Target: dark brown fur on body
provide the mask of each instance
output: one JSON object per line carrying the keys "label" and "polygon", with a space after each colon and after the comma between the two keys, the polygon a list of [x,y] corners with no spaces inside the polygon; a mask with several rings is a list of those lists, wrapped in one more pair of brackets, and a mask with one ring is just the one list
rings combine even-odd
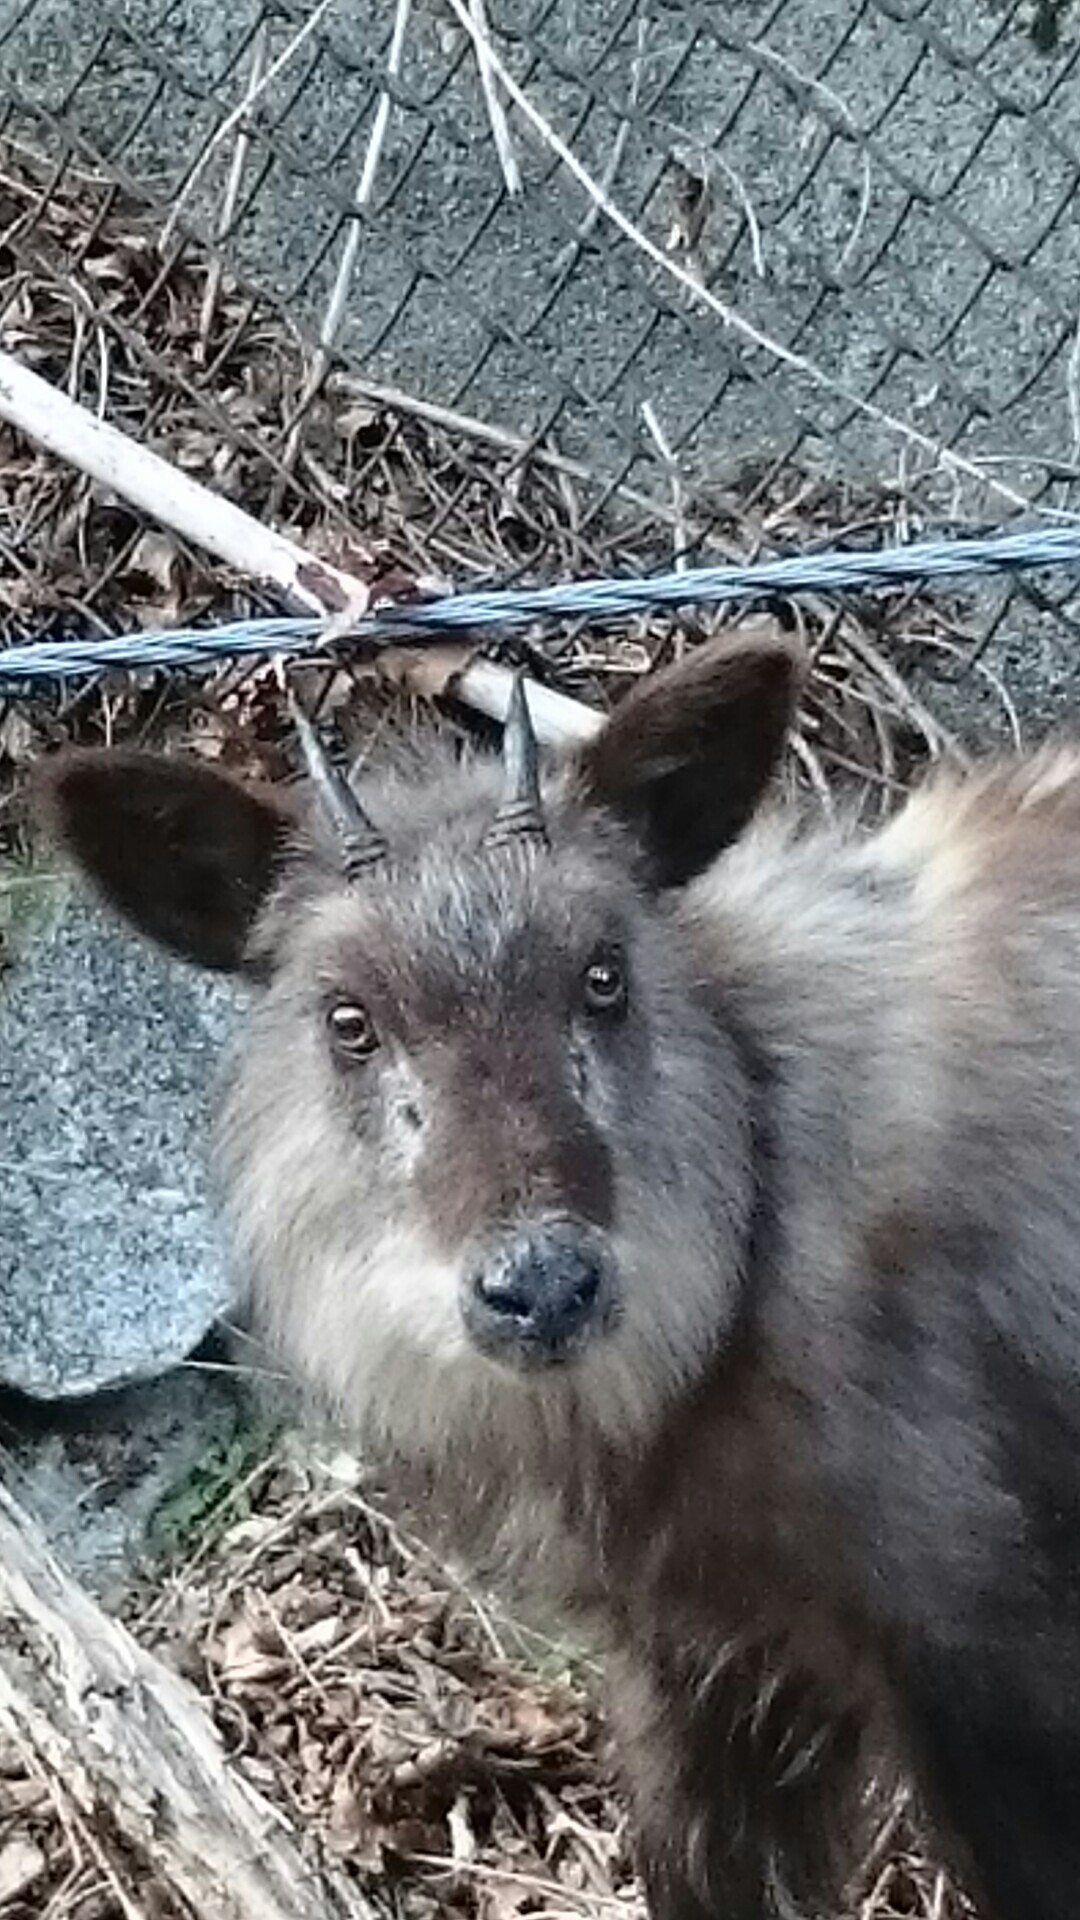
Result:
{"label": "dark brown fur on body", "polygon": [[148,756],[61,756],[45,777],[46,809],[75,855],[133,921],[207,965],[242,962],[262,984],[224,1096],[218,1160],[236,1266],[270,1335],[478,1552],[498,1533],[604,1637],[610,1653],[614,1721],[635,1804],[649,1899],[660,1920],[834,1911],[883,1755],[902,1755],[974,1888],[995,1920],[1066,1920],[1080,1872],[1080,1278],[1080,753],[1064,751],[930,783],[889,827],[867,839],[754,812],[780,750],[799,677],[793,654],[776,639],[704,651],[640,689],[591,746],[545,777],[545,838],[489,844],[500,773],[485,760],[364,793],[390,860],[346,887],[331,839],[293,806]]}

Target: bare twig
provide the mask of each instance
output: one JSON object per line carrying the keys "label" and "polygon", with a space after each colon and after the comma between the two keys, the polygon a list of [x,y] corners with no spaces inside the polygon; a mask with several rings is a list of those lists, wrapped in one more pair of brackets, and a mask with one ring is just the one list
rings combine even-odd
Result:
{"label": "bare twig", "polygon": [[507,192],[512,197],[519,195],[522,189],[521,177],[512,143],[507,119],[488,52],[490,37],[484,0],[469,0],[470,14],[475,27],[474,50],[493,139]]}
{"label": "bare twig", "polygon": [[[259,21],[253,41],[250,71],[243,104],[245,117],[240,120],[225,192],[215,232],[215,240],[219,248],[232,228],[251,141],[251,136],[246,117],[263,84],[268,50],[268,23],[264,15]],[[224,267],[220,251],[211,256],[199,327],[199,357],[205,360],[211,327],[219,295]]]}
{"label": "bare twig", "polygon": [[[370,204],[389,127],[393,103],[390,92],[384,87],[380,93],[355,198],[356,209],[361,210]],[[410,13],[410,0],[396,0],[395,16],[387,58],[386,78],[391,81],[399,80],[402,69],[405,43]],[[324,331],[324,337],[339,296],[336,284]],[[330,337],[335,337],[340,318],[340,311]]]}
{"label": "bare twig", "polygon": [[[649,28],[648,14],[643,10],[638,18],[636,51],[631,63],[626,112],[620,120],[601,180],[605,195],[612,192],[621,166],[632,127],[632,116],[639,100]],[[591,199],[576,233],[557,256],[553,270],[556,279],[562,277],[573,267],[600,217],[601,208],[596,200]]]}
{"label": "bare twig", "polygon": [[250,516],[106,422],[97,419],[6,353],[0,353],[0,415],[46,448],[191,541],[278,589],[288,603],[305,611],[325,612],[340,606],[361,584],[326,562],[314,558],[292,542],[253,521]]}
{"label": "bare twig", "polygon": [[685,571],[688,565],[689,540],[685,509],[685,491],[677,458],[662,428],[652,403],[645,401],[641,409],[643,418],[668,473],[671,487],[673,518],[673,563],[676,571]]}
{"label": "bare twig", "polygon": [[[751,41],[748,50],[760,60],[783,74],[808,94],[820,97],[842,120],[854,142],[858,142],[859,129],[845,101],[830,87],[818,77],[808,73],[776,49],[758,41]],[[859,203],[853,224],[838,260],[838,270],[842,271],[854,253],[867,219],[872,198],[872,166],[870,153],[864,148],[862,152],[863,177]]]}
{"label": "bare twig", "polygon": [[[372,404],[412,416],[432,426],[513,455],[523,456],[561,476],[584,483],[597,481],[596,469],[496,424],[426,400],[394,387],[366,381],[344,374],[341,385],[345,391],[370,400]],[[612,488],[613,496],[662,523],[671,524],[674,512],[668,503],[620,482]],[[709,546],[734,558],[745,557],[734,544],[710,535]],[[733,512],[736,504],[733,496],[729,503]]]}
{"label": "bare twig", "polygon": [[[294,464],[306,415],[326,378],[346,311],[361,242],[362,217],[371,200],[390,123],[393,99],[385,87],[380,93],[335,279],[323,318],[318,345],[288,435],[283,462],[288,469]],[[387,76],[391,81],[400,78],[411,0],[398,0],[387,60]]]}
{"label": "bare twig", "polygon": [[1071,457],[1074,463],[1080,460],[1080,315],[1079,313],[1066,362],[1066,389],[1071,431]]}
{"label": "bare twig", "polygon": [[251,89],[218,126],[192,167],[161,230],[159,243],[162,253],[166,251],[175,233],[185,207],[211,159],[249,112],[256,101],[291,62],[306,42],[317,29],[336,0],[318,0],[315,8],[261,77],[257,86]]}
{"label": "bare twig", "polygon": [[945,755],[961,768],[969,766],[970,757],[956,738],[925,705],[913,691],[896,668],[883,655],[865,633],[849,622],[839,637],[841,644],[866,666],[889,694],[899,713],[909,720],[923,737],[933,753]]}

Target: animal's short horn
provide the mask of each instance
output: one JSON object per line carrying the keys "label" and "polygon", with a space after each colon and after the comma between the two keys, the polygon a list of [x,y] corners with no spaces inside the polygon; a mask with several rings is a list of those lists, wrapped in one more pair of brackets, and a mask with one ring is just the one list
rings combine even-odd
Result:
{"label": "animal's short horn", "polygon": [[547,840],[540,793],[538,745],[526,699],[523,674],[519,672],[514,677],[503,739],[504,792],[494,819],[485,837],[485,845],[492,846],[523,838],[532,838],[546,844]]}
{"label": "animal's short horn", "polygon": [[292,720],[298,735],[306,769],[322,813],[340,849],[345,876],[352,882],[386,860],[388,850],[385,840],[365,813],[349,782],[332,763],[315,729],[291,692],[289,701]]}

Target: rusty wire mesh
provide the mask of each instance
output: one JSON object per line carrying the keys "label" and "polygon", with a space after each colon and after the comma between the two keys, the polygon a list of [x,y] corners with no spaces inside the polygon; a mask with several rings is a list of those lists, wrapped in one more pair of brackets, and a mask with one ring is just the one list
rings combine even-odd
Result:
{"label": "rusty wire mesh", "polygon": [[[199,470],[198,414],[208,474],[256,509],[308,532],[316,517],[418,546],[453,578],[656,565],[676,551],[736,553],[1006,520],[1023,507],[1074,509],[1080,429],[1077,283],[1080,278],[1080,25],[1070,0],[740,0],[491,0],[470,10],[534,110],[533,118],[495,82],[522,191],[511,193],[477,50],[454,0],[319,0],[319,5],[207,0],[1,0],[0,106],[7,159],[0,331],[86,399],[169,450],[169,423],[186,420],[185,460]],[[969,633],[1038,722],[1058,711],[1078,633],[1072,581],[1059,575],[939,604],[919,620],[943,653]],[[126,569],[110,553],[111,575],[77,595],[83,614],[117,622]],[[624,219],[617,225],[554,147],[559,138]],[[79,341],[48,344],[48,286]],[[38,568],[6,526],[9,565]],[[268,314],[297,332],[290,366]],[[382,95],[389,105],[384,140],[373,139]]]}

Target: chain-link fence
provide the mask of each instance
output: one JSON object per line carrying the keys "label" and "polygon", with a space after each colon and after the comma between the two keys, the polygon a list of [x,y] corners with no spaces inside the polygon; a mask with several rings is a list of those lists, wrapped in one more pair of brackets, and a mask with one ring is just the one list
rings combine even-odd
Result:
{"label": "chain-link fence", "polygon": [[[490,568],[656,563],[674,550],[736,552],[1011,518],[1026,501],[1041,510],[1074,508],[1080,455],[1080,7],[1067,0],[535,0],[320,0],[316,8],[256,0],[0,0],[0,75],[9,153],[34,183],[12,198],[6,264],[12,279],[48,268],[59,287],[79,271],[83,313],[126,351],[194,257],[184,234],[202,242],[197,324],[183,326],[192,392],[232,429],[260,434],[257,387],[273,377],[217,279],[212,253],[295,322],[309,343],[304,375],[282,408],[267,487],[278,504],[320,469],[319,339],[365,435],[362,408],[400,399],[398,414],[472,452],[447,480],[438,513],[445,569],[477,565],[475,528],[491,459],[529,464],[517,541],[507,541],[504,484],[499,539],[480,547]],[[1060,577],[983,595],[976,609],[984,647],[1037,720],[1059,713],[1077,654],[1069,580]],[[85,274],[102,224],[121,206],[141,209],[155,244],[120,285]],[[323,490],[352,521],[372,514],[370,458]],[[423,483],[386,482],[402,521],[430,498],[430,462]],[[93,398],[106,349],[86,353],[68,383]],[[65,195],[83,196],[84,217],[48,221]],[[170,376],[167,323],[151,345]]]}

